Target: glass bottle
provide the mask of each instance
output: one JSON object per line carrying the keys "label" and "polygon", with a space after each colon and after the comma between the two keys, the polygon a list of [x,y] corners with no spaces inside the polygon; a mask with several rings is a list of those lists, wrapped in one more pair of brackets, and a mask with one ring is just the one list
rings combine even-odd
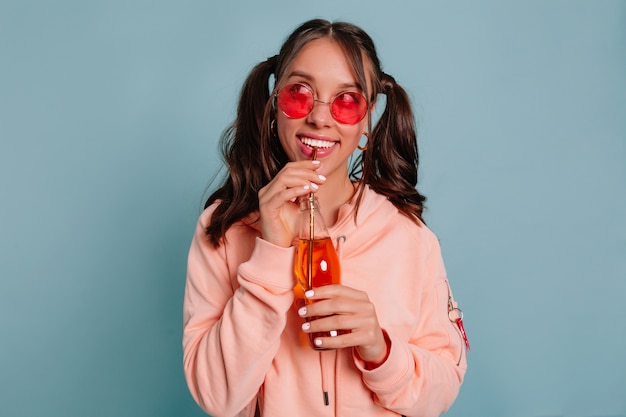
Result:
{"label": "glass bottle", "polygon": [[[312,193],[300,199],[299,239],[295,254],[294,271],[297,282],[296,297],[302,297],[305,291],[321,286],[340,283],[340,265],[338,256],[319,209],[319,203],[317,197]],[[314,349],[321,350],[313,343],[316,337],[327,337],[347,332],[339,330],[331,332],[323,332],[309,333],[309,343]],[[304,298],[304,305],[314,302]],[[319,317],[309,317],[306,321],[312,321]]]}

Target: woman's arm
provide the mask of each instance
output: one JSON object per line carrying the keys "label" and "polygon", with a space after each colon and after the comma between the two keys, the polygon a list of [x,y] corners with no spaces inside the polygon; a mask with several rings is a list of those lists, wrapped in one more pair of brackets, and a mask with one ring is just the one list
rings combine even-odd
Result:
{"label": "woman's arm", "polygon": [[418,322],[409,341],[389,333],[390,349],[387,359],[372,371],[358,356],[354,355],[355,364],[361,370],[364,383],[375,395],[375,403],[405,416],[438,416],[443,413],[450,407],[457,396],[467,367],[464,343],[458,328],[449,318],[449,301],[453,302],[438,242],[432,234],[431,249],[424,265],[412,279],[424,279],[426,284],[416,305],[419,306]]}
{"label": "woman's arm", "polygon": [[[236,233],[227,237],[233,251],[252,251],[249,260],[239,265],[228,265],[226,243],[215,249],[205,237],[206,214],[198,224],[189,252],[187,280],[184,304],[184,333],[183,337],[184,369],[191,394],[202,408],[210,414],[223,415],[235,415],[253,402],[275,355],[279,346],[279,339],[286,322],[286,313],[293,301],[293,276],[290,267],[293,257],[293,249],[277,247],[261,239],[248,236],[247,241],[238,242]],[[238,285],[233,285],[231,267],[236,269],[236,280]]]}

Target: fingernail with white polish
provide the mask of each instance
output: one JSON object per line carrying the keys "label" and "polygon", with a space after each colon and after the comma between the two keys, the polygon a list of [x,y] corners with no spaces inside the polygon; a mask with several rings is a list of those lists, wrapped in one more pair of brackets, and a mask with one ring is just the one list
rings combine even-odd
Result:
{"label": "fingernail with white polish", "polygon": [[305,315],[307,310],[306,311],[306,307],[302,307],[298,310],[298,314],[301,316],[304,316]]}
{"label": "fingernail with white polish", "polygon": [[313,160],[311,161],[313,165],[320,165],[321,161],[317,160]]}
{"label": "fingernail with white polish", "polygon": [[322,344],[322,340],[320,339],[315,339],[315,342],[314,342],[316,346],[321,346]]}
{"label": "fingernail with white polish", "polygon": [[305,331],[310,329],[310,323],[306,322],[304,323],[303,323],[301,327],[303,328],[301,329]]}
{"label": "fingernail with white polish", "polygon": [[314,291],[312,290],[308,290],[305,292],[305,296],[308,298],[310,298],[314,296]]}
{"label": "fingernail with white polish", "polygon": [[318,177],[320,180],[325,181],[326,179],[326,177],[320,174],[319,173]]}
{"label": "fingernail with white polish", "polygon": [[311,182],[310,187],[315,190],[319,189],[319,186],[317,184],[313,183],[312,184]]}
{"label": "fingernail with white polish", "polygon": [[338,334],[339,333],[335,330],[331,330],[330,332],[330,336],[332,337],[336,337]]}

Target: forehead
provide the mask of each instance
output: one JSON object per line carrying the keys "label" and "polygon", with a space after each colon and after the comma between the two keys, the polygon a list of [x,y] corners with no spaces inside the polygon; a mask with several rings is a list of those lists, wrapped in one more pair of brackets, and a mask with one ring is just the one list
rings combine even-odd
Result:
{"label": "forehead", "polygon": [[[304,45],[297,53],[286,69],[284,77],[288,79],[299,76],[302,76],[313,81],[334,81],[338,84],[342,84],[359,87],[359,82],[356,68],[339,42],[327,37],[313,40]],[[366,80],[370,83],[370,76],[369,72],[370,65],[367,59],[362,55],[363,64],[364,64]]]}

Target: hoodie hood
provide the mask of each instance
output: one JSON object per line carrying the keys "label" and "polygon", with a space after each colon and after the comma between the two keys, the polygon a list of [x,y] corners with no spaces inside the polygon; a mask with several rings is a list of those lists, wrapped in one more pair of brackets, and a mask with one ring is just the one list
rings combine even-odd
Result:
{"label": "hoodie hood", "polygon": [[[354,251],[360,251],[371,243],[387,230],[390,229],[390,223],[398,223],[398,209],[385,197],[375,192],[366,184],[356,218],[354,216],[356,195],[351,201],[340,208],[338,215],[338,221],[328,230],[334,239],[342,238],[346,244],[342,246],[342,257],[350,257]],[[414,221],[403,215],[406,222],[415,225]]]}

